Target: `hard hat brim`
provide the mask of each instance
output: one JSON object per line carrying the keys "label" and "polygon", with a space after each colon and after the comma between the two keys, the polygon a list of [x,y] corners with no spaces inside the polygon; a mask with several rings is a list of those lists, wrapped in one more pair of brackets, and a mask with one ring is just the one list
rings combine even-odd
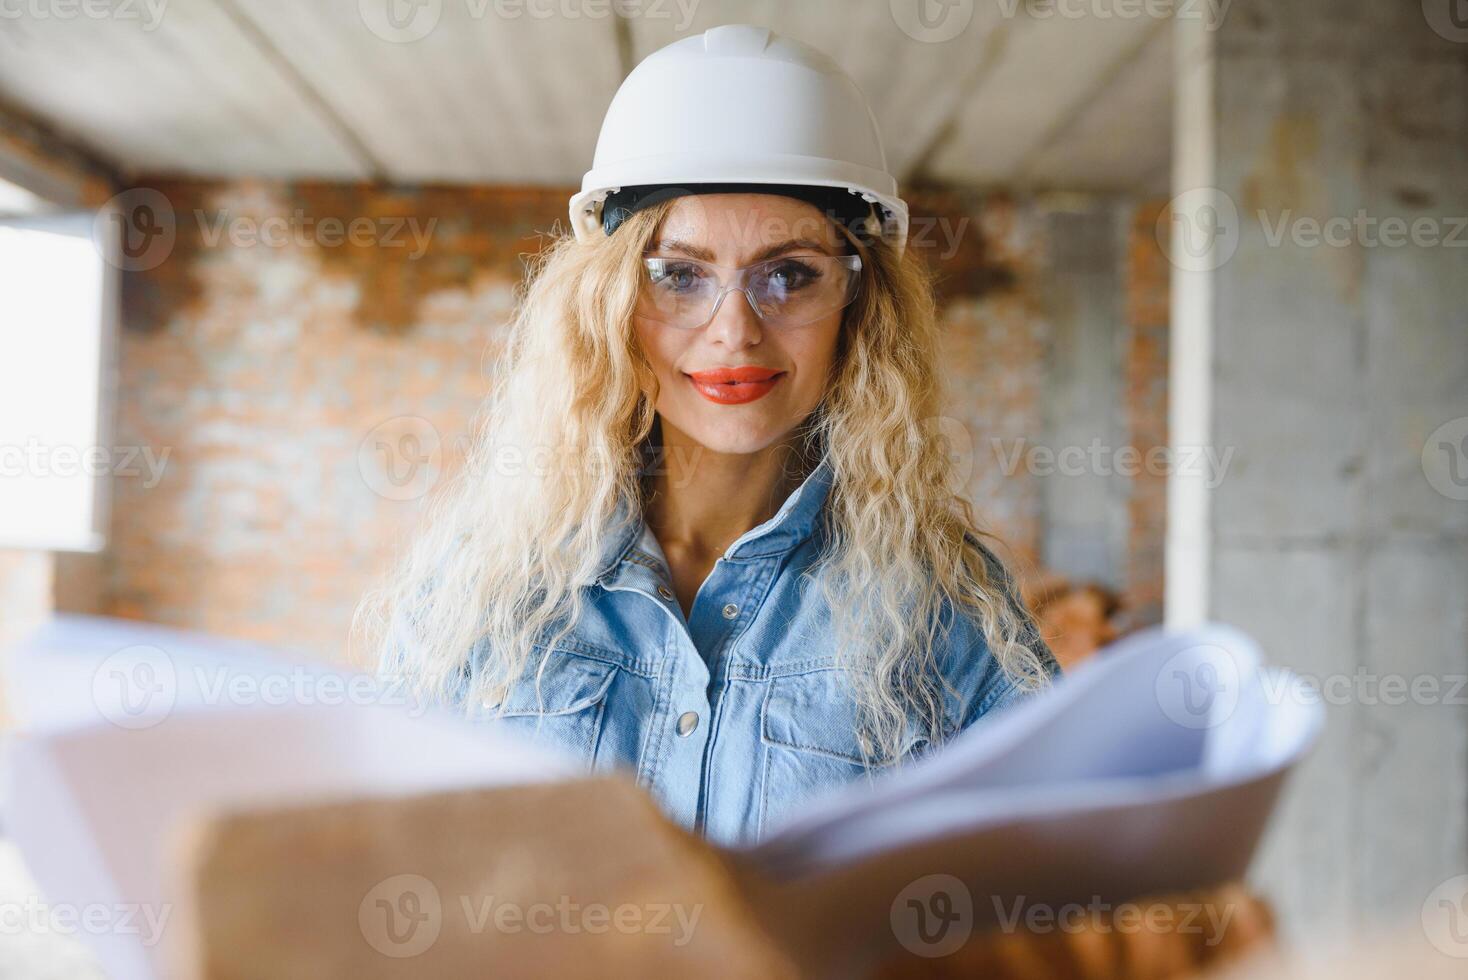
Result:
{"label": "hard hat brim", "polygon": [[608,193],[625,186],[657,184],[674,186],[732,182],[755,184],[799,184],[850,189],[878,205],[882,213],[882,236],[901,253],[907,240],[909,218],[907,205],[896,193],[896,183],[890,174],[851,163],[816,157],[765,154],[736,158],[722,153],[716,158],[684,153],[618,162],[617,166],[590,170],[584,177],[581,191],[570,198],[569,215],[576,238],[585,242],[603,237],[600,208]]}

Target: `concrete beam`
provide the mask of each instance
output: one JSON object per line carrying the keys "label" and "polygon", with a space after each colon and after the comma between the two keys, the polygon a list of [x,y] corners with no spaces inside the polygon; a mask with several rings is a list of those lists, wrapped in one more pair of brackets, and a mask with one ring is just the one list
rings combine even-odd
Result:
{"label": "concrete beam", "polygon": [[103,204],[124,183],[119,171],[109,162],[63,137],[42,121],[14,106],[0,100],[0,178],[16,185],[62,208],[91,208]]}

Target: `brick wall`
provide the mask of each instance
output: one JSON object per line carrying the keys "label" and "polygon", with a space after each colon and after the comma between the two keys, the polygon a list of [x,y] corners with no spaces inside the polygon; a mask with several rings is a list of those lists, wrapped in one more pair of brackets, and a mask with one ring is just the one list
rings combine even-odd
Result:
{"label": "brick wall", "polygon": [[[95,580],[91,605],[98,611],[259,639],[330,657],[341,653],[352,607],[410,528],[422,483],[395,485],[381,441],[425,458],[444,475],[455,467],[468,421],[481,397],[523,267],[520,259],[563,214],[567,190],[429,188],[410,192],[367,187],[257,182],[214,184],[151,181],[169,200],[178,236],[164,262],[126,275],[116,442],[152,449],[162,475],[116,478],[110,550],[87,569],[78,563],[59,577]],[[1007,540],[1021,569],[1034,569],[1044,533],[1033,473],[1002,473],[986,450],[991,438],[1042,431],[1050,334],[1041,287],[1047,264],[1041,207],[1027,199],[934,191],[913,195],[915,244],[939,267],[952,426],[973,449],[969,493],[985,520]],[[1148,236],[1138,233],[1124,270],[1133,340],[1126,361],[1126,416],[1137,439],[1160,439],[1165,418],[1165,276],[1148,253]],[[1155,487],[1139,487],[1133,501],[1133,557],[1125,571],[1127,590],[1150,602],[1160,595],[1162,504]]]}

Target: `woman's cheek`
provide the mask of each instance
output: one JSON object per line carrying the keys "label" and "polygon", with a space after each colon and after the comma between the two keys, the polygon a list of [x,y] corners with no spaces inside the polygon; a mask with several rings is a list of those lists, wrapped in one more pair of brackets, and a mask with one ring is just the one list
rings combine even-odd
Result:
{"label": "woman's cheek", "polygon": [[673,369],[678,353],[674,339],[656,325],[638,319],[635,323],[635,332],[643,353],[652,369],[660,388],[658,403],[662,404],[678,377],[678,372]]}

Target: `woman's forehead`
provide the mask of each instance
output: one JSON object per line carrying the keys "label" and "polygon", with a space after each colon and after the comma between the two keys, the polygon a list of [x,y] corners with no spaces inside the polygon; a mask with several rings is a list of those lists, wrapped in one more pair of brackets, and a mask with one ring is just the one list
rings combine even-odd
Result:
{"label": "woman's forehead", "polygon": [[845,239],[829,219],[810,203],[781,195],[749,193],[687,194],[674,200],[653,238],[653,247],[677,243],[680,251],[716,263],[738,263],[790,242],[830,254],[838,254],[844,249]]}

